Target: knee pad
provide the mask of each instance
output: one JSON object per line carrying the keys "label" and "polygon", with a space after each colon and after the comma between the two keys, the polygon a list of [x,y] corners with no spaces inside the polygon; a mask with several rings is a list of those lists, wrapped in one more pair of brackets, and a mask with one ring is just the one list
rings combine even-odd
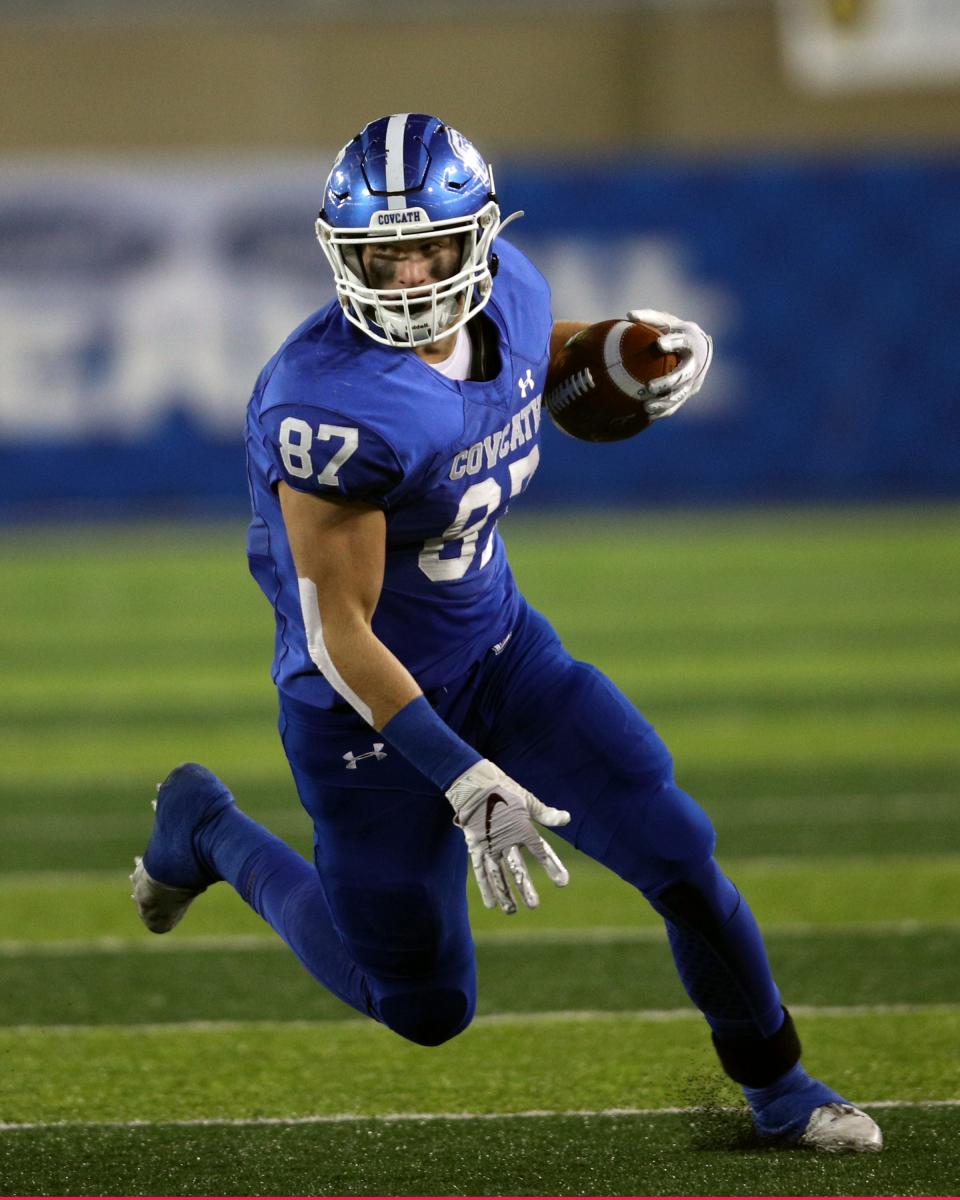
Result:
{"label": "knee pad", "polygon": [[645,807],[647,838],[650,852],[662,865],[664,880],[684,878],[712,859],[716,842],[715,830],[705,810],[671,780],[661,784]]}
{"label": "knee pad", "polygon": [[380,999],[377,1007],[383,1023],[394,1032],[408,1040],[423,1046],[437,1046],[453,1038],[469,1025],[475,1011],[475,997],[459,988],[431,988],[424,990],[390,994]]}
{"label": "knee pad", "polygon": [[597,854],[585,845],[587,851],[651,898],[668,885],[690,877],[711,860],[716,840],[714,828],[705,811],[670,779],[663,779],[650,791],[635,801],[624,796],[618,799],[616,813],[607,845]]}
{"label": "knee pad", "polygon": [[656,911],[666,919],[689,927],[708,937],[721,929],[736,911],[741,899],[738,889],[722,872],[712,857],[695,867],[686,869],[679,878],[648,894],[648,898]]}

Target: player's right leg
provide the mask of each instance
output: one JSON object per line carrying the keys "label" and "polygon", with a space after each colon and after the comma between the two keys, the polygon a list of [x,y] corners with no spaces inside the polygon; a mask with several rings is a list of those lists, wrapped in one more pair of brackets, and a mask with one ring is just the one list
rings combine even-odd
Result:
{"label": "player's right leg", "polygon": [[416,1043],[435,1046],[460,1032],[472,1020],[476,999],[475,963],[465,900],[466,855],[461,833],[453,826],[447,800],[395,752],[366,753],[374,733],[356,716],[343,721],[318,719],[307,706],[289,705],[280,726],[301,799],[315,823],[315,866],[240,810],[227,789],[210,771],[191,763],[177,768],[159,788],[154,833],[134,873],[134,897],[145,923],[157,933],[172,929],[192,901],[211,883],[224,879],[271,925],[318,981],[348,1004]]}
{"label": "player's right leg", "polygon": [[298,853],[242,811],[227,788],[210,770],[189,762],[174,769],[158,789],[154,827],[145,854],[135,861],[133,896],[142,920],[153,932],[164,933],[175,927],[195,898],[213,883],[224,880],[276,930],[315,977],[339,998],[365,1015],[371,1015],[369,990],[364,974],[346,952],[333,924],[315,868]]}
{"label": "player's right leg", "polygon": [[284,696],[280,731],[300,797],[314,823],[316,867],[335,927],[345,948],[369,981],[371,1012],[397,1033],[419,1044],[438,1045],[462,1031],[472,1019],[476,1003],[475,959],[466,900],[467,855],[461,831],[454,826],[450,806],[443,794],[352,712],[323,715]]}

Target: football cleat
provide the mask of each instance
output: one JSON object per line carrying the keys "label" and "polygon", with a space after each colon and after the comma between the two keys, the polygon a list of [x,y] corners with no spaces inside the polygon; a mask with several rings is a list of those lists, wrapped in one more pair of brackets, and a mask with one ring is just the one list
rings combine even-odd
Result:
{"label": "football cleat", "polygon": [[231,793],[213,773],[198,764],[188,763],[175,768],[159,787],[157,797],[152,802],[156,815],[153,831],[144,855],[136,858],[134,870],[130,878],[133,885],[132,895],[142,921],[153,933],[166,933],[182,919],[190,903],[219,877],[198,857],[194,836],[223,809],[234,803]]}
{"label": "football cleat", "polygon": [[133,885],[131,898],[136,902],[140,918],[150,931],[156,933],[166,933],[177,925],[194,899],[205,890],[205,886],[198,889],[191,889],[170,887],[153,879],[143,865],[143,858],[136,855],[134,871],[129,877]]}
{"label": "football cleat", "polygon": [[882,1134],[874,1120],[820,1080],[807,1074],[799,1062],[768,1087],[742,1087],[752,1109],[755,1127],[759,1136],[770,1144],[834,1152],[879,1151],[882,1147]]}
{"label": "football cleat", "polygon": [[851,1104],[832,1102],[820,1106],[813,1111],[807,1124],[797,1143],[799,1147],[826,1152],[879,1152],[883,1147],[882,1131],[872,1118]]}
{"label": "football cleat", "polygon": [[876,1121],[851,1104],[822,1104],[811,1112],[809,1120],[797,1143],[806,1150],[820,1150],[835,1154],[848,1152],[861,1153],[865,1151],[875,1152],[883,1149],[883,1135]]}

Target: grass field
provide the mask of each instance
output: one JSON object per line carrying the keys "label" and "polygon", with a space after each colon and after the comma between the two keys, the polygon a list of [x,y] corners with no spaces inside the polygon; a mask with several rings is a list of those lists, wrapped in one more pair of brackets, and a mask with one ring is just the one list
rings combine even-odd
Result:
{"label": "grass field", "polygon": [[475,915],[481,983],[480,1017],[460,1039],[430,1052],[403,1043],[322,993],[230,890],[214,887],[170,938],[151,938],[137,923],[126,877],[149,832],[152,786],[177,762],[195,757],[225,776],[245,808],[303,850],[309,838],[275,734],[270,613],[245,572],[241,526],[138,526],[7,531],[0,540],[3,616],[0,631],[0,1193],[29,1194],[947,1194],[960,1187],[960,577],[956,508],[653,516],[509,523],[505,532],[522,586],[551,616],[574,651],[607,669],[655,721],[676,753],[681,782],[708,805],[720,830],[719,856],[761,916],[781,988],[798,1017],[809,1067],[876,1113],[888,1138],[884,1154],[844,1159],[761,1148],[676,981],[658,922],[626,885],[570,854],[571,887],[547,893],[538,913]]}

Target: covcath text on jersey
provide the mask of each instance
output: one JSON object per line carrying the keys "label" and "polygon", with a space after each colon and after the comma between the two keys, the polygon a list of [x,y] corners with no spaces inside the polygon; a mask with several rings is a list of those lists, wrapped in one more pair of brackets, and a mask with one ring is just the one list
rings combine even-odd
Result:
{"label": "covcath text on jersey", "polygon": [[466,475],[476,475],[485,465],[490,468],[518,448],[526,444],[540,429],[542,395],[537,395],[525,407],[515,414],[507,425],[457,453],[452,460],[449,475],[450,480],[457,480]]}

